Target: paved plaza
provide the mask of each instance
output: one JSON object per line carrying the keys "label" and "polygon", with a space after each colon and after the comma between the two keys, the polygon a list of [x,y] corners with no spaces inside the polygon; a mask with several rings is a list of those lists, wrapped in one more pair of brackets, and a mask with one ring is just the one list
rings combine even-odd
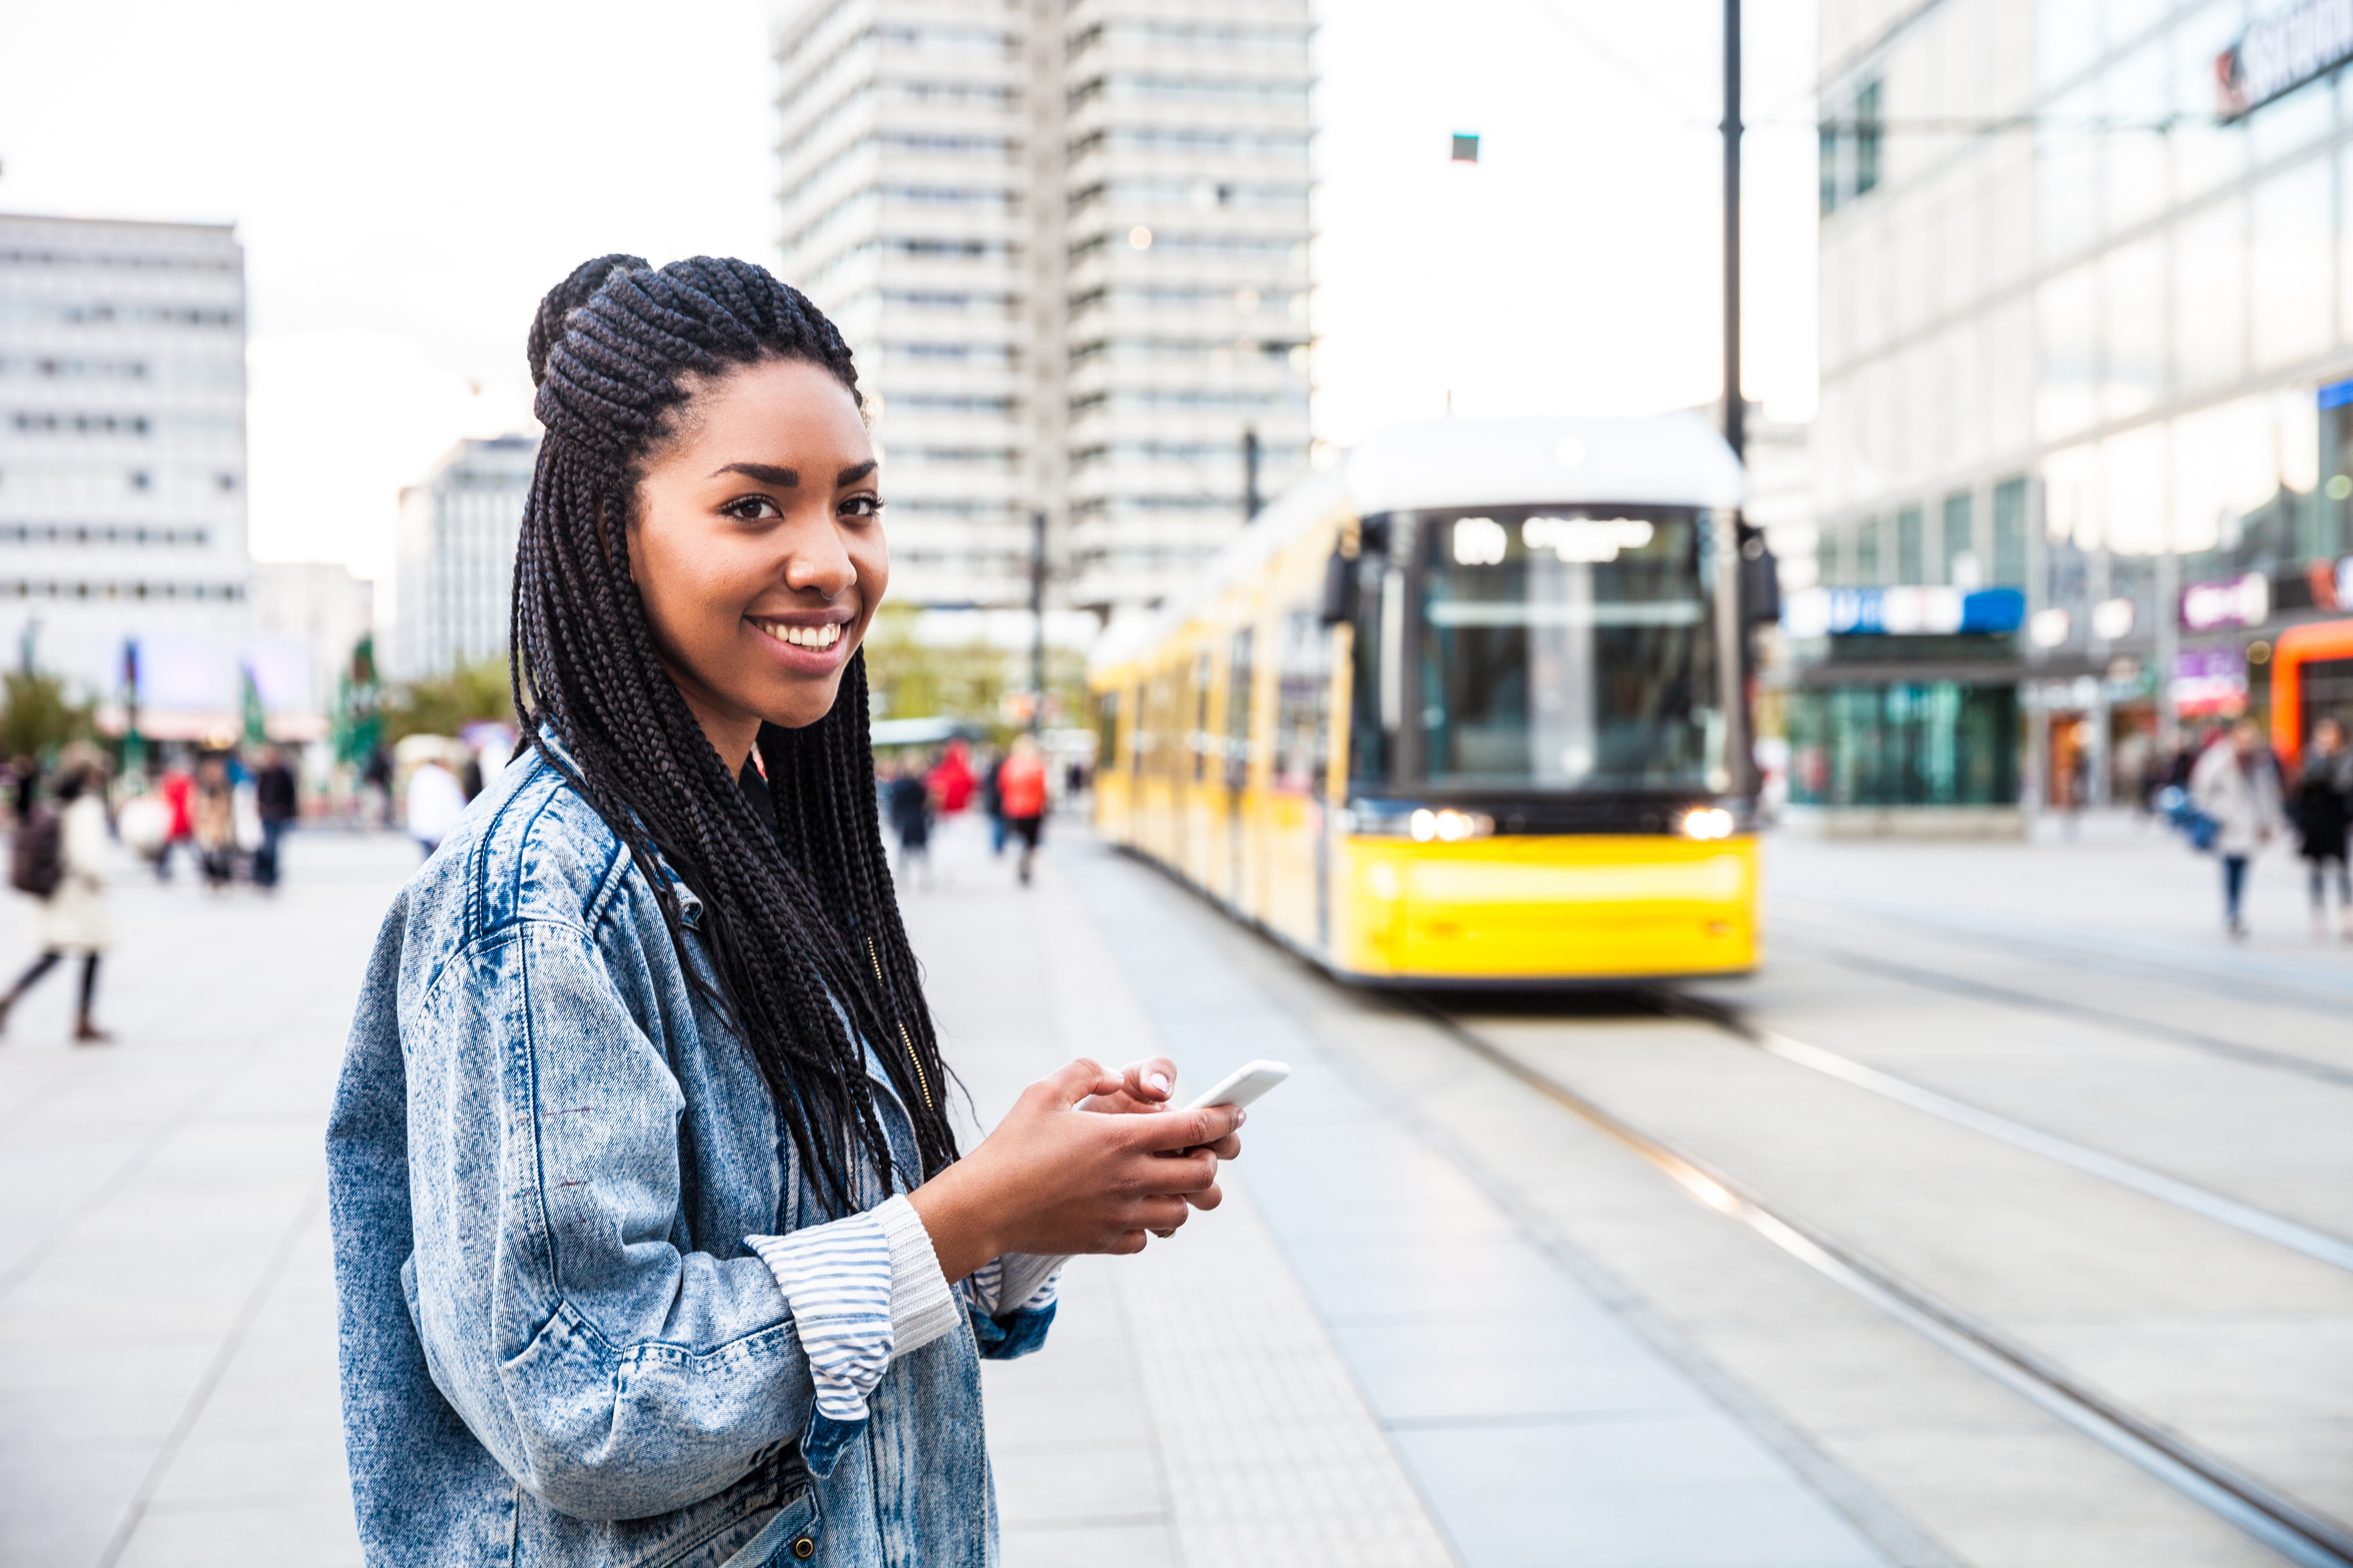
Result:
{"label": "paved plaza", "polygon": [[[1165,1049],[1197,1085],[1254,1056],[1288,1059],[1298,1076],[1253,1113],[1226,1205],[1138,1258],[1074,1263],[1047,1350],[987,1371],[987,1399],[1009,1568],[1178,1564],[1672,1568],[2272,1562],[2238,1534],[1690,1201],[1627,1151],[1451,1045],[1407,1005],[1332,986],[1150,870],[1060,824],[1027,892],[965,821],[944,834],[932,886],[903,900],[950,1057],[986,1125],[1024,1084],[1079,1053],[1114,1062]],[[395,838],[317,832],[291,842],[283,892],[216,897],[121,867],[100,1011],[118,1045],[69,1048],[65,973],[16,1010],[0,1052],[0,1568],[355,1563],[340,1446],[320,1133],[362,959],[414,848]],[[1909,909],[1994,940],[2031,879],[2044,919],[2109,943],[2116,963],[2206,963],[2232,984],[2353,995],[2353,964],[2311,942],[2283,861],[2257,869],[2254,943],[2232,950],[2213,935],[2201,863],[2110,822],[2075,844],[1975,850],[1774,847],[1791,945],[1764,979],[1732,993],[1848,1049],[1903,1017],[1957,1088],[2003,1093],[1909,995],[1874,1000],[1910,958],[1852,934]],[[1681,1025],[1599,1005],[1588,1015],[1491,1018],[1481,1026],[1696,1140],[1755,1137],[1757,1168],[1805,1155],[1759,1131],[1809,1090]],[[2274,1208],[2343,1229],[2342,1185],[2214,1152],[2201,1177],[2280,1188]],[[16,963],[30,925],[21,899],[0,907],[0,963]],[[1826,1213],[1854,1190],[1843,1156],[1822,1155],[1819,1202]],[[2249,1427],[2248,1442],[2337,1452],[2340,1405],[2325,1440]],[[2129,1142],[2201,1093],[2185,1079]],[[2279,1276],[2316,1314],[2337,1310],[2322,1286]]]}

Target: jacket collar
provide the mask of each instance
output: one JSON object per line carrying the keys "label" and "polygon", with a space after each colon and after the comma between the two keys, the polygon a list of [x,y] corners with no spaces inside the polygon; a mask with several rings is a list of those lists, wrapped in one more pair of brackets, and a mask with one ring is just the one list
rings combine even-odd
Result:
{"label": "jacket collar", "polygon": [[[656,845],[652,852],[653,865],[662,885],[673,891],[682,925],[698,928],[704,907],[700,898]],[[583,772],[574,753],[552,724],[543,724],[538,736],[547,749],[562,764],[562,770],[575,779]],[[548,765],[547,759],[534,752],[534,760],[542,766]]]}

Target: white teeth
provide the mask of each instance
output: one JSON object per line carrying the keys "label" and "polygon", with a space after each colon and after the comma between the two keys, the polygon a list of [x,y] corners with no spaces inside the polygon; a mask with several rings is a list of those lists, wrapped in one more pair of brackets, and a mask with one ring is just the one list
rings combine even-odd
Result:
{"label": "white teeth", "polygon": [[791,645],[822,650],[830,647],[839,642],[842,628],[838,625],[828,624],[821,626],[764,626],[762,629],[776,638]]}

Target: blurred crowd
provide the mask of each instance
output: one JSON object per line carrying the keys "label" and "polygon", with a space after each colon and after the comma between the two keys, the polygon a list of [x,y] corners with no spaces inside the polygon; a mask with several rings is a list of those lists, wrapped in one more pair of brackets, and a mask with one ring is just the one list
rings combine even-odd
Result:
{"label": "blurred crowd", "polygon": [[894,872],[901,889],[933,886],[931,843],[939,825],[974,810],[987,819],[991,858],[1002,858],[1009,845],[1018,847],[1016,873],[1019,885],[1029,886],[1047,817],[1060,802],[1077,799],[1089,786],[1088,764],[1082,755],[1050,758],[1034,736],[1019,734],[1006,748],[954,739],[939,748],[902,747],[877,754],[878,811],[899,845]]}
{"label": "blurred crowd", "polygon": [[2253,720],[2210,727],[2154,765],[2145,780],[2142,805],[2179,829],[2196,849],[2215,854],[2221,869],[2225,928],[2234,939],[2248,935],[2243,895],[2252,861],[2275,843],[2292,843],[2305,868],[2312,931],[2316,938],[2353,940],[2353,883],[2347,867],[2348,824],[2353,824],[2353,755],[2343,727],[2335,718],[2321,718],[2313,727],[2309,741],[2293,768],[2285,763]]}

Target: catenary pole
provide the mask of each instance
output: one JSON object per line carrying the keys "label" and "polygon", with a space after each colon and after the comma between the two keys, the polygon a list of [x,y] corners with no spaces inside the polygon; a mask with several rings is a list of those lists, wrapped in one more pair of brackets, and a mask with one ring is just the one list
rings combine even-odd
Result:
{"label": "catenary pole", "polygon": [[1724,0],[1723,216],[1723,374],[1724,388],[1723,435],[1736,456],[1745,461],[1745,405],[1741,389],[1741,75],[1742,33],[1740,0]]}
{"label": "catenary pole", "polygon": [[1046,699],[1046,642],[1044,615],[1045,603],[1047,518],[1043,509],[1032,511],[1033,529],[1030,597],[1033,622],[1032,661],[1032,681],[1035,697],[1029,729],[1034,733],[1042,731]]}

